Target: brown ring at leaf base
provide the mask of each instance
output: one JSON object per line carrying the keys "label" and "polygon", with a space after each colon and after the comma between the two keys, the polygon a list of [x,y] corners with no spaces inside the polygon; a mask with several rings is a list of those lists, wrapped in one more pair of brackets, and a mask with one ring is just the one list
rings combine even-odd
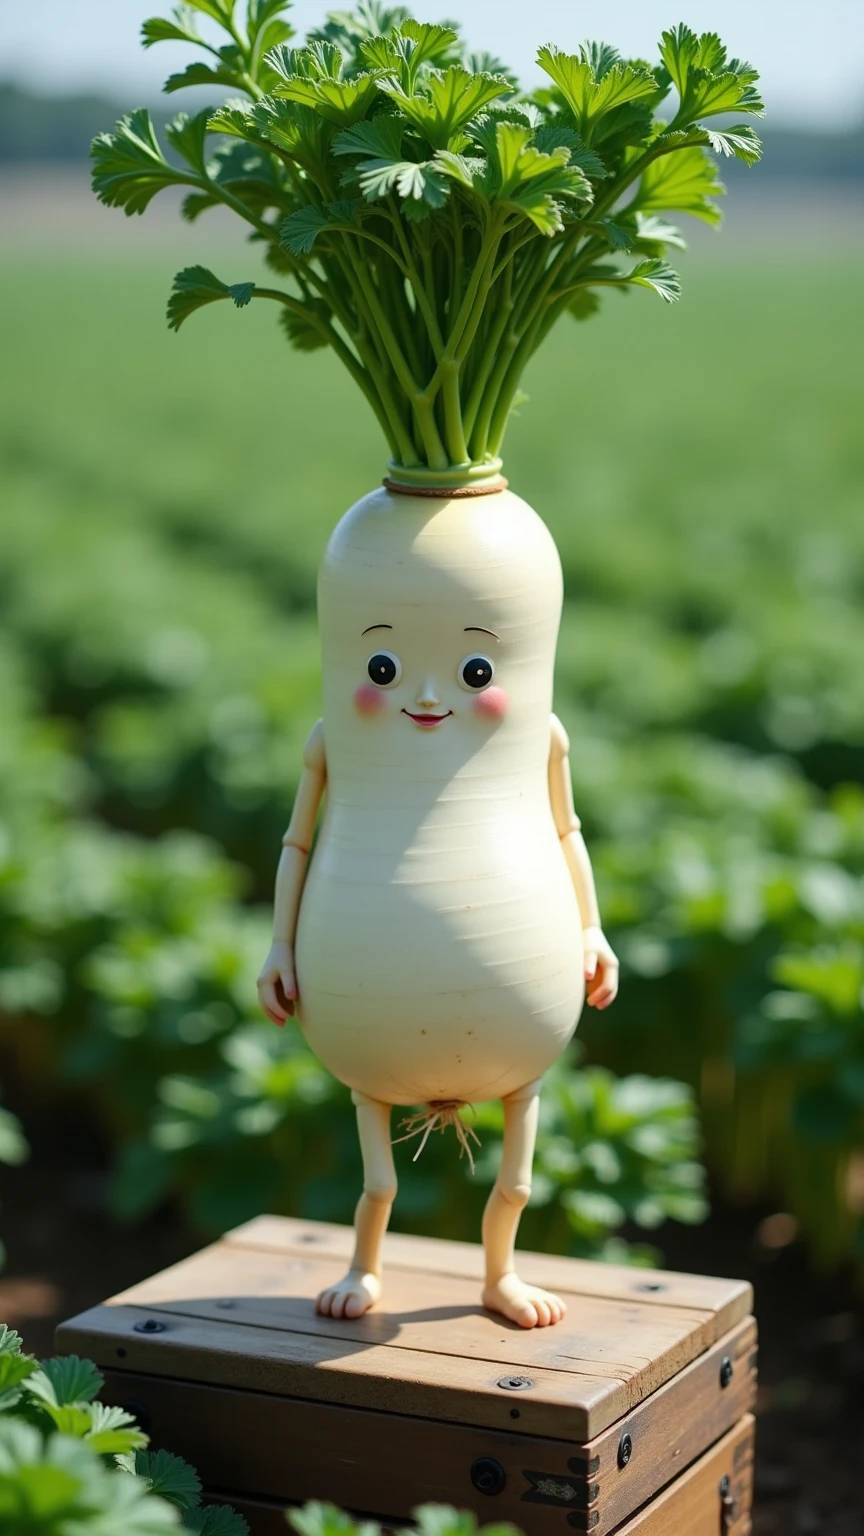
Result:
{"label": "brown ring at leaf base", "polygon": [[394,481],[386,477],[382,481],[383,486],[390,492],[407,496],[443,499],[458,499],[499,493],[508,487],[508,480],[501,475],[489,481],[454,487],[412,486]]}

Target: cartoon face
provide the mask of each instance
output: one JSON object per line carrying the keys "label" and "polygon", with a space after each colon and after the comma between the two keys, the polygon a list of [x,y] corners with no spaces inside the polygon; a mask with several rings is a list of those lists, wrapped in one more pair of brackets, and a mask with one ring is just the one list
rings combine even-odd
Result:
{"label": "cartoon face", "polygon": [[[498,722],[506,715],[509,702],[505,689],[496,683],[496,652],[501,653],[500,635],[482,625],[466,625],[455,639],[463,653],[453,665],[453,645],[436,643],[431,656],[421,656],[410,632],[411,626],[380,623],[367,626],[360,635],[373,646],[366,661],[364,676],[354,691],[354,706],[360,716],[377,718],[395,709],[419,731],[436,731],[456,715],[472,714],[478,720]],[[419,663],[406,669],[399,651],[400,629],[412,661]]]}
{"label": "cartoon face", "polygon": [[434,773],[448,777],[488,752],[527,753],[540,763],[547,755],[553,667],[561,600],[561,568],[551,536],[530,508],[508,493],[471,502],[427,503],[378,492],[352,507],[331,538],[319,578],[319,617],[322,646],[324,721],[330,770],[397,788],[410,780],[431,784]]}

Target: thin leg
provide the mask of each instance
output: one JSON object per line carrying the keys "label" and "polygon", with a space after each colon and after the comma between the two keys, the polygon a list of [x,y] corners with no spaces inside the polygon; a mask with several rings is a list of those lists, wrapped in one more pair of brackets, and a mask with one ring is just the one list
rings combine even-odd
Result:
{"label": "thin leg", "polygon": [[347,1274],[337,1285],[322,1292],[317,1299],[316,1308],[320,1314],[338,1318],[356,1318],[362,1316],[381,1297],[381,1247],[397,1188],[390,1133],[391,1107],[355,1091],[351,1095],[356,1107],[358,1130],[364,1169],[364,1188],[355,1213],[355,1249],[351,1267]]}
{"label": "thin leg", "polygon": [[525,1284],[515,1272],[515,1240],[521,1213],[529,1199],[539,1111],[539,1080],[502,1100],[505,1122],[501,1166],[484,1213],[482,1231],[486,1265],[486,1282],[483,1293],[483,1304],[523,1327],[545,1326],[560,1321],[567,1309],[563,1301],[552,1293]]}

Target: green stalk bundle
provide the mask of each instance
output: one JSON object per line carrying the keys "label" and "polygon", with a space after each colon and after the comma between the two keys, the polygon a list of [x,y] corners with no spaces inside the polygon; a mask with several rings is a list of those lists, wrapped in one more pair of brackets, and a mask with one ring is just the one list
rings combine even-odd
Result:
{"label": "green stalk bundle", "polygon": [[[750,126],[705,127],[706,120],[731,113],[762,114],[755,70],[728,55],[718,36],[679,26],[662,34],[659,64],[623,60],[608,44],[584,44],[572,55],[546,45],[537,56],[550,84],[526,96],[503,65],[490,56],[469,57],[454,27],[413,21],[406,11],[365,0],[354,14],[338,13],[296,48],[284,0],[249,0],[241,24],[237,0],[192,0],[167,18],[144,22],[143,44],[184,40],[205,55],[166,81],[166,92],[196,84],[239,92],[218,109],[179,115],[165,131],[180,164],[166,159],[146,110],[135,111],[93,142],[94,188],[101,201],[140,214],[164,186],[187,187],[183,216],[192,221],[212,206],[227,206],[246,222],[280,284],[226,283],[200,265],[178,273],[167,313],[173,328],[206,303],[230,299],[240,308],[256,297],[277,303],[288,339],[302,351],[330,345],[361,388],[384,431],[394,464],[423,478],[459,479],[494,472],[524,367],[563,313],[585,320],[597,310],[602,288],[645,287],[674,302],[681,288],[665,254],[685,241],[665,216],[674,210],[718,223],[716,154],[755,163],[760,143]],[[222,41],[198,33],[196,12]]]}

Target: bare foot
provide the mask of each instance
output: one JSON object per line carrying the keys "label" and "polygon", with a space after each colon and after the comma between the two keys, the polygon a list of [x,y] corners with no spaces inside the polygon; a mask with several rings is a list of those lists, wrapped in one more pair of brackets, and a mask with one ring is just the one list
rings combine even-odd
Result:
{"label": "bare foot", "polygon": [[557,1296],[545,1290],[525,1284],[514,1271],[505,1275],[496,1284],[488,1284],[484,1289],[482,1297],[483,1304],[487,1309],[500,1313],[523,1328],[545,1327],[561,1321],[566,1312],[566,1304]]}
{"label": "bare foot", "polygon": [[365,1314],[380,1298],[382,1291],[381,1279],[374,1274],[352,1269],[338,1284],[321,1292],[316,1301],[316,1310],[318,1314],[335,1318],[358,1318]]}

